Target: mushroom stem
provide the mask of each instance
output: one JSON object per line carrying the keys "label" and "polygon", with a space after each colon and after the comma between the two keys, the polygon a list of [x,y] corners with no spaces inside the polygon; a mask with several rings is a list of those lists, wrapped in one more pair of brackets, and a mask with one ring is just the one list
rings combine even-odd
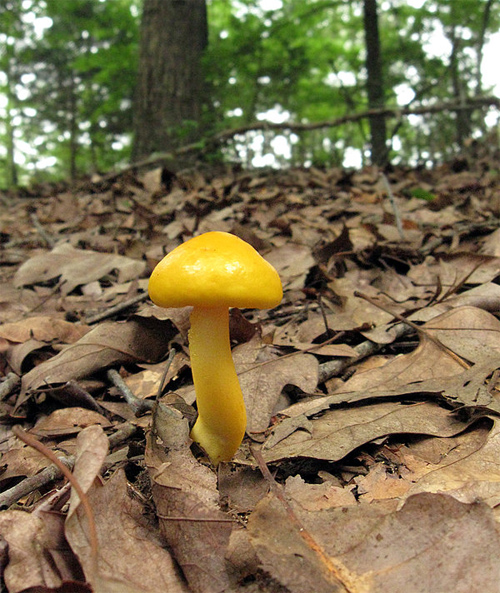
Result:
{"label": "mushroom stem", "polygon": [[189,343],[192,371],[198,410],[198,418],[191,432],[191,438],[205,450],[213,464],[230,460],[240,445],[245,433],[246,425],[246,413],[244,401],[232,358],[229,335],[229,311],[227,307],[217,307],[211,308],[195,307],[190,315],[191,327],[189,334]]}

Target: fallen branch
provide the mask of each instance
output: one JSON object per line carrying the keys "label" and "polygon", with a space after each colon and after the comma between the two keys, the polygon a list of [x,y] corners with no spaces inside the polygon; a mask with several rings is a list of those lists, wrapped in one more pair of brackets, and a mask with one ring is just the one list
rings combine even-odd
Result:
{"label": "fallen branch", "polygon": [[309,123],[293,122],[274,123],[265,121],[258,121],[240,127],[219,132],[204,141],[186,145],[172,151],[156,153],[146,158],[123,167],[120,171],[111,172],[102,177],[102,181],[112,181],[125,172],[151,166],[165,160],[174,159],[182,155],[195,152],[203,153],[237,136],[253,131],[283,131],[298,132],[337,127],[350,122],[355,122],[377,116],[400,118],[404,116],[432,114],[444,111],[459,111],[491,107],[500,108],[500,98],[491,96],[471,98],[462,103],[449,102],[417,107],[388,107],[368,110],[358,113],[345,115],[335,119]]}
{"label": "fallen branch", "polygon": [[[44,487],[63,476],[60,466],[50,465],[35,475],[25,479],[11,488],[0,493],[0,509],[4,509],[8,508],[24,497],[35,491]],[[108,437],[109,447],[111,450],[131,437],[136,432],[137,427],[128,423],[126,423],[119,427],[117,431]],[[58,456],[58,461],[72,471],[75,462],[75,458],[72,454],[65,457]],[[105,470],[106,466],[102,468]]]}

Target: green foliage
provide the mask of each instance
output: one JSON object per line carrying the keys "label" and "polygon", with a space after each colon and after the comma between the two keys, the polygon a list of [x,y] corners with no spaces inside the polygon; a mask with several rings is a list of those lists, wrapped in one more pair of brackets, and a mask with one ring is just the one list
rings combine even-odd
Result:
{"label": "green foliage", "polygon": [[[114,0],[110,3],[96,0],[75,0],[71,2],[46,0],[32,3],[19,2],[20,16],[17,23],[23,33],[29,30],[28,44],[19,39],[13,41],[16,57],[10,61],[16,65],[17,82],[13,99],[16,105],[17,134],[19,138],[18,157],[25,169],[40,178],[46,177],[42,168],[47,159],[56,160],[56,166],[51,168],[51,175],[69,177],[93,170],[106,170],[118,161],[128,157],[128,138],[131,130],[133,92],[135,83],[138,43],[138,19],[132,12],[131,0]],[[8,30],[14,30],[14,22],[7,24]],[[34,153],[34,159],[30,162],[30,152]],[[3,63],[1,68],[5,73],[7,69]]]}
{"label": "green foliage", "polygon": [[414,188],[409,192],[411,196],[420,199],[427,201],[432,201],[436,199],[436,195],[422,188]]}
{"label": "green foliage", "polygon": [[[0,144],[0,188],[30,175],[63,177],[107,169],[127,160],[132,127],[133,99],[137,65],[140,0],[0,0],[0,42],[6,50],[0,53]],[[262,0],[207,0],[210,38],[204,66],[212,98],[205,113],[212,133],[264,120],[312,123],[357,113],[367,108],[362,0],[274,0],[272,9],[264,10]],[[388,0],[379,3],[379,10],[386,105],[424,106],[451,100],[462,101],[491,91],[483,85],[479,70],[484,41],[500,27],[500,3],[486,0],[429,0],[425,2]],[[368,122],[364,120],[339,127],[298,133],[248,133],[229,142],[223,150],[226,158],[240,158],[251,166],[257,153],[268,153],[268,162],[277,165],[295,164],[342,165],[347,149],[355,150],[362,161],[367,157]],[[447,112],[387,121],[393,143],[392,160],[424,163],[450,157],[466,136],[476,136],[485,130],[484,112],[478,110],[460,115]],[[186,122],[180,136],[198,122]],[[45,165],[54,161],[55,165],[45,171]]]}

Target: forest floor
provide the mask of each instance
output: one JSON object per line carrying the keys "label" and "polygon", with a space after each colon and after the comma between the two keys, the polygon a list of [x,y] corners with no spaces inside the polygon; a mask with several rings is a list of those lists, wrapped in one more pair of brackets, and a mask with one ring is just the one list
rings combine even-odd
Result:
{"label": "forest floor", "polygon": [[[27,591],[148,593],[293,592],[401,593],[434,592],[498,593],[500,578],[500,421],[500,163],[498,150],[480,146],[477,151],[433,169],[298,169],[283,171],[196,171],[172,175],[161,169],[84,182],[69,188],[46,186],[14,195],[2,194],[0,269],[0,561],[3,590],[12,593]],[[212,230],[230,231],[250,243],[279,271],[285,294],[280,306],[268,311],[231,311],[233,355],[248,410],[247,436],[233,461],[213,469],[200,451],[190,448],[188,421],[195,413],[187,336],[189,309],[159,309],[147,299],[148,276],[164,254],[193,235]],[[69,482],[51,462],[51,451],[73,472]]]}

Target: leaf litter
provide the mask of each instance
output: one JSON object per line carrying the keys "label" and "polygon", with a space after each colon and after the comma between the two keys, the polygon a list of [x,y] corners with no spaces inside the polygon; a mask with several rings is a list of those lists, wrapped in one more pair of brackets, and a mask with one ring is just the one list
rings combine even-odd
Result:
{"label": "leaf litter", "polygon": [[[469,159],[467,171],[456,172],[452,162],[428,171],[395,168],[384,175],[372,166],[356,172],[317,169],[279,171],[197,170],[170,175],[170,187],[162,186],[163,170],[83,183],[62,193],[49,185],[31,189],[29,196],[10,197],[2,217],[0,325],[0,501],[6,501],[0,513],[1,573],[5,591],[179,591],[184,593],[235,591],[346,592],[497,591],[499,579],[500,341],[500,240],[495,196],[499,192],[498,165],[485,153],[480,161]],[[231,311],[233,353],[248,412],[247,437],[234,459],[214,472],[197,448],[190,448],[189,423],[195,416],[188,344],[189,310],[158,309],[147,300],[147,277],[164,254],[194,234],[214,230],[231,231],[252,244],[278,269],[285,289],[282,305],[270,311]],[[10,429],[17,422],[68,464],[93,509],[89,517],[76,492],[43,454],[18,441]],[[93,569],[89,533],[93,520],[97,533],[97,570]],[[110,370],[118,371],[125,384],[110,382]],[[149,401],[150,405],[132,407],[132,401]]]}

